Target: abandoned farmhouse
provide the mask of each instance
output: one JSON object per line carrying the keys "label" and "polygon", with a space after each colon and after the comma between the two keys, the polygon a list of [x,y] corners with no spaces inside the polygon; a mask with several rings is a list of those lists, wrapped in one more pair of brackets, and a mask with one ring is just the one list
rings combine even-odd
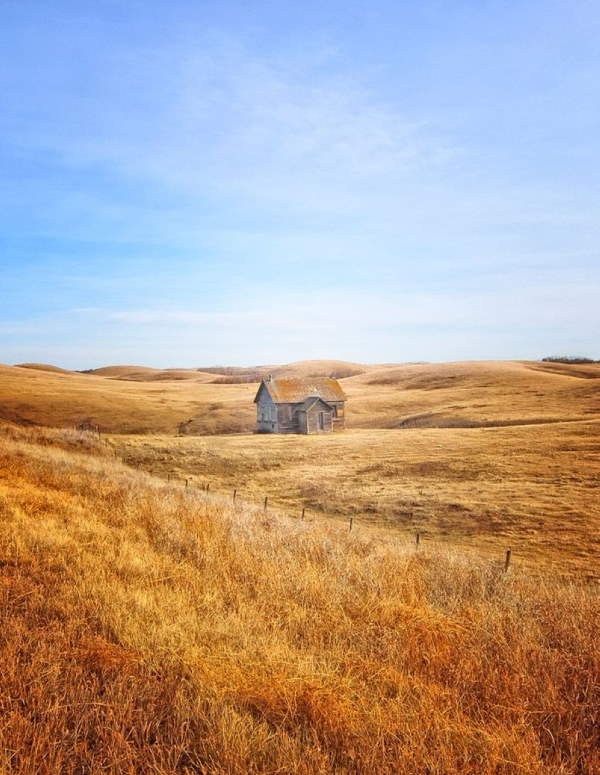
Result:
{"label": "abandoned farmhouse", "polygon": [[257,407],[257,431],[265,433],[317,433],[330,432],[344,428],[345,418],[344,408],[346,397],[338,381],[330,378],[274,379],[268,377],[262,381],[254,400]]}

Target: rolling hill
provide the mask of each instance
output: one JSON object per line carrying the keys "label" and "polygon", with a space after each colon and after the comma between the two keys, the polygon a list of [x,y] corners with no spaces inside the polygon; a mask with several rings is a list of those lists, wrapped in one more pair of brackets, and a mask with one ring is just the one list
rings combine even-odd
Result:
{"label": "rolling hill", "polygon": [[[600,416],[600,363],[584,367],[530,362],[481,362],[372,366],[334,361],[308,361],[277,367],[259,367],[267,373],[304,376],[345,372],[353,375],[340,380],[348,396],[347,423],[349,428],[471,427],[578,420]],[[181,423],[187,423],[188,434],[248,432],[254,428],[253,399],[257,383],[236,381],[236,374],[224,368],[214,372],[176,369],[163,370],[137,366],[112,366],[84,374],[18,366],[0,366],[0,418],[27,424],[70,426],[86,420],[98,424],[108,433],[176,433]]]}
{"label": "rolling hill", "polygon": [[[398,772],[428,772],[449,775],[577,775],[600,772],[598,622],[600,368],[521,362],[481,362],[347,367],[348,432],[318,436],[266,436],[243,432],[253,428],[255,383],[215,381],[238,374],[125,366],[85,374],[35,366],[0,366],[0,694],[0,770],[19,773],[142,772],[215,775],[282,772],[393,775]],[[300,375],[331,367],[310,362],[277,367]],[[101,424],[104,437],[71,429],[83,420]],[[502,566],[507,548],[513,549],[509,573]],[[187,435],[177,435],[180,422],[186,422]]]}
{"label": "rolling hill", "polygon": [[66,374],[73,373],[72,371],[55,366],[50,364],[36,363],[24,363],[15,365],[19,368],[22,368],[54,373]]}

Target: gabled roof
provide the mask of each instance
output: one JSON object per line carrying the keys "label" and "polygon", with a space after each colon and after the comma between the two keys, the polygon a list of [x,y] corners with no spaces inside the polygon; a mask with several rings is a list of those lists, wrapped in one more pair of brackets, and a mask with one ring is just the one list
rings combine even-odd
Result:
{"label": "gabled roof", "polygon": [[328,409],[332,409],[333,407],[323,399],[318,396],[313,396],[305,399],[303,403],[303,410],[308,411],[313,408],[316,404],[320,404]]}
{"label": "gabled roof", "polygon": [[326,401],[345,401],[346,397],[338,381],[334,379],[325,377],[312,377],[308,378],[288,378],[263,380],[255,398],[256,402],[262,388],[266,389],[274,403],[299,403],[310,397],[316,396]]}

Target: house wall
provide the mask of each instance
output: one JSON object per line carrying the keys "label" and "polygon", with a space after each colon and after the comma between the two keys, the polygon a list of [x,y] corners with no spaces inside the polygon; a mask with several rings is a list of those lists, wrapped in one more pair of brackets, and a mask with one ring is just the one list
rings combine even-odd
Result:
{"label": "house wall", "polygon": [[[259,395],[256,402],[257,414],[257,431],[264,433],[314,433],[329,432],[343,429],[345,425],[345,401],[332,401],[326,402],[331,406],[336,407],[334,413],[325,405],[319,402],[306,411],[303,403],[287,403],[275,404],[272,399],[267,389],[263,386],[259,391]],[[319,428],[319,412],[324,412],[324,429]]]}
{"label": "house wall", "polygon": [[[305,412],[306,420],[306,434],[330,432],[333,430],[332,415],[331,411],[326,409],[322,404],[317,403]],[[323,428],[320,428],[319,415],[322,411],[324,418]]]}
{"label": "house wall", "polygon": [[286,403],[284,404],[277,404],[278,433],[298,433],[299,429],[298,428],[297,404]]}
{"label": "house wall", "polygon": [[[333,416],[332,412],[320,403],[316,404],[307,411],[302,408],[302,404],[277,404],[277,422],[274,430],[270,426],[264,430],[280,433],[320,433],[340,430],[345,427],[344,402],[336,402],[338,417]],[[319,428],[319,412],[324,412],[324,429]]]}
{"label": "house wall", "polygon": [[300,409],[297,413],[297,422],[298,432],[303,434],[307,433],[307,418],[306,411]]}
{"label": "house wall", "polygon": [[260,392],[259,398],[256,404],[257,410],[257,430],[260,432],[265,432],[278,433],[278,417],[277,406],[272,400],[267,390],[263,389]]}

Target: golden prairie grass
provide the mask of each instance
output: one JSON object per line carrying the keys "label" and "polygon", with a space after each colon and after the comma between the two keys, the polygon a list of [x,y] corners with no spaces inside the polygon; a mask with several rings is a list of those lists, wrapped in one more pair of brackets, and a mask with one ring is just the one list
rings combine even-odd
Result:
{"label": "golden prairie grass", "polygon": [[[484,362],[360,367],[356,364],[335,361],[319,362],[309,361],[271,369],[275,374],[310,375],[317,373],[353,373],[363,367],[364,372],[341,380],[348,397],[347,422],[349,428],[450,427],[473,427],[600,418],[600,394],[597,388],[600,364],[583,366],[516,362]],[[114,433],[167,433],[175,436],[181,423],[186,423],[187,433],[198,435],[249,432],[255,427],[255,408],[253,404],[257,384],[214,384],[222,380],[217,374],[185,370],[161,371],[144,367],[109,367],[92,374],[65,373],[0,365],[0,419],[54,426],[72,426],[84,421],[100,424],[104,431]]]}
{"label": "golden prairie grass", "polygon": [[[116,460],[66,449],[73,441],[49,430],[42,445],[14,430],[0,441],[0,665],[0,770],[9,773],[193,773],[243,775],[247,773],[499,775],[584,775],[600,772],[600,653],[600,603],[596,590],[515,571],[505,574],[490,561],[465,561],[450,551],[416,550],[378,532],[349,533],[339,525],[272,516],[128,469]],[[52,434],[60,447],[47,445]]]}
{"label": "golden prairie grass", "polygon": [[188,478],[194,487],[209,483],[213,490],[230,493],[235,487],[243,499],[259,504],[265,496],[284,513],[297,514],[304,508],[324,518],[355,519],[358,526],[365,524],[386,527],[399,536],[419,531],[424,539],[500,556],[510,546],[517,560],[559,575],[570,574],[600,579],[600,421],[586,421],[491,428],[418,428],[398,430],[356,430],[322,436],[237,435],[204,437],[116,436],[109,438],[120,456],[132,464],[166,478]]}
{"label": "golden prairie grass", "polygon": [[175,434],[180,423],[200,416],[197,430],[208,433],[240,431],[247,428],[253,410],[251,385],[230,385],[216,386],[209,383],[215,376],[192,372],[193,379],[178,380],[175,375],[170,381],[138,381],[90,374],[60,373],[21,367],[0,366],[0,420],[51,426],[71,427],[85,421],[100,425],[103,431],[142,433],[158,430]]}

